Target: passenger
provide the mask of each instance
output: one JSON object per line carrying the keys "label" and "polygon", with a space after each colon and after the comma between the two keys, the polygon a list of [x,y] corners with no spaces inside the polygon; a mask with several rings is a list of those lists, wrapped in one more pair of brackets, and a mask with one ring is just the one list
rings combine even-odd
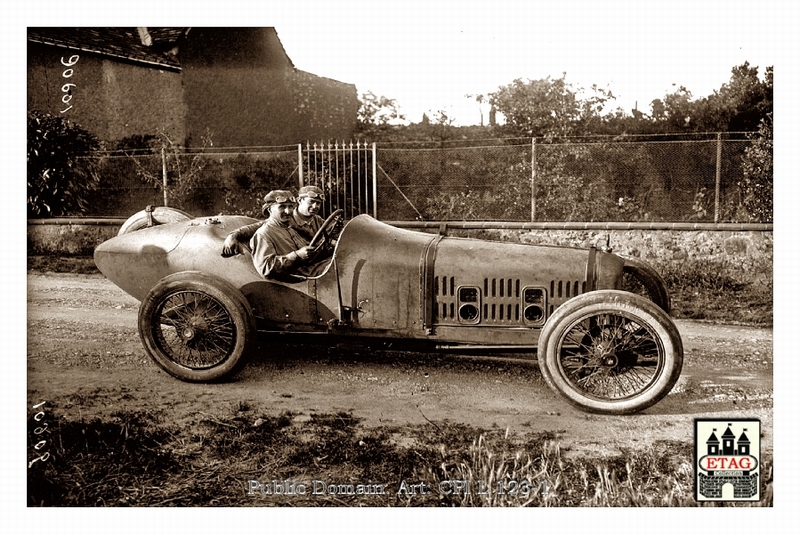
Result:
{"label": "passenger", "polygon": [[[318,250],[308,245],[309,241],[295,230],[291,224],[296,200],[289,191],[275,190],[266,195],[262,213],[270,215],[267,220],[260,224],[250,240],[254,267],[265,278],[296,281],[291,275],[310,277],[323,273],[326,263],[314,263],[319,254]],[[234,234],[244,230],[239,228]]]}

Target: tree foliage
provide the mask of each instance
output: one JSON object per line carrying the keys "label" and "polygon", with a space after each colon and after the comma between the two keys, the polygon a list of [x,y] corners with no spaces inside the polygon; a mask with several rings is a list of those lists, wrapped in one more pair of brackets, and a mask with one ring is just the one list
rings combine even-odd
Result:
{"label": "tree foliage", "polygon": [[753,144],[745,150],[745,155],[743,159],[743,179],[739,184],[741,196],[741,204],[749,216],[758,221],[773,221],[773,135],[772,114],[770,113],[765,120],[761,121],[758,131],[750,136]]}
{"label": "tree foliage", "polygon": [[[505,124],[497,129],[502,135],[544,138],[596,135],[666,134],[704,132],[738,132],[755,131],[760,123],[773,108],[773,68],[767,66],[763,81],[759,76],[759,69],[746,62],[731,69],[731,79],[707,97],[696,98],[686,86],[676,85],[673,91],[650,103],[650,114],[635,109],[628,112],[619,108],[610,109],[616,99],[610,91],[593,86],[586,90],[567,82],[566,76],[533,80],[517,79],[489,94],[488,99],[493,111],[505,117]],[[476,95],[475,99],[479,104],[485,101],[484,95]]]}
{"label": "tree foliage", "polygon": [[752,67],[747,62],[732,69],[730,80],[707,97],[693,99],[691,92],[681,85],[672,93],[668,94],[662,99],[656,99],[651,104],[652,114],[640,125],[646,129],[643,133],[708,132],[748,132],[755,131],[773,108],[773,67],[767,67],[763,81],[759,79],[758,67]]}
{"label": "tree foliage", "polygon": [[758,67],[750,67],[749,63],[745,63],[733,68],[730,81],[705,99],[701,99],[698,104],[699,111],[705,111],[707,121],[700,121],[699,127],[711,131],[744,131],[751,132],[757,130],[760,124],[772,110],[773,94],[772,67],[767,67],[764,82],[758,78]]}
{"label": "tree foliage", "polygon": [[601,122],[600,115],[608,101],[614,98],[610,92],[593,85],[591,96],[583,97],[583,90],[577,89],[567,82],[565,73],[561,78],[554,79],[550,77],[538,80],[526,80],[518,79],[494,92],[489,94],[489,102],[495,111],[502,114],[506,118],[505,133],[512,135],[552,138],[587,134]]}
{"label": "tree foliage", "polygon": [[357,117],[357,134],[362,137],[373,137],[388,129],[393,122],[405,120],[405,116],[400,113],[396,100],[383,96],[377,96],[370,91],[362,94],[359,100],[359,107]]}
{"label": "tree foliage", "polygon": [[27,205],[28,217],[47,217],[71,215],[79,215],[85,212],[87,207],[87,196],[96,186],[99,180],[96,170],[96,160],[88,156],[100,148],[100,143],[94,135],[77,125],[62,118],[34,110],[28,113],[27,138]]}

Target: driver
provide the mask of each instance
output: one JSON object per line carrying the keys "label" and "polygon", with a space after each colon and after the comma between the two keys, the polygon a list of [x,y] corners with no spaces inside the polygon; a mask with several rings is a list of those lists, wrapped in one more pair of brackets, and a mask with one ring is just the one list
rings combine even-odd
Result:
{"label": "driver", "polygon": [[[266,195],[262,213],[269,214],[269,218],[259,226],[250,240],[253,262],[256,269],[264,278],[291,279],[291,275],[310,277],[317,276],[324,271],[325,263],[315,263],[320,251],[308,245],[309,241],[291,225],[295,208],[295,199],[289,191],[273,190]],[[244,229],[249,229],[256,225],[250,225],[235,231],[234,235]]]}
{"label": "driver", "polygon": [[301,187],[298,193],[298,204],[292,215],[292,226],[310,242],[325,220],[318,214],[324,201],[324,194],[321,188],[312,185]]}

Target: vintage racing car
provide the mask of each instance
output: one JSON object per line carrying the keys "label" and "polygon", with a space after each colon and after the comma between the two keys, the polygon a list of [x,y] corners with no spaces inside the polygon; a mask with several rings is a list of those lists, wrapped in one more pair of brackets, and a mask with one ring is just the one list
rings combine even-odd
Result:
{"label": "vintage racing car", "polygon": [[[225,259],[220,254],[227,233],[256,220],[241,216],[194,217],[170,208],[155,208],[162,224],[155,224],[152,210],[132,216],[116,236],[98,246],[94,255],[97,266],[108,279],[141,302],[137,327],[146,351],[165,371],[182,380],[202,382],[219,380],[239,371],[256,345],[258,332],[279,336],[311,336],[308,341],[363,344],[406,350],[535,356],[548,385],[584,410],[610,414],[628,414],[647,408],[666,396],[680,376],[683,358],[682,340],[669,314],[669,299],[663,279],[648,265],[604,251],[604,247],[574,248],[517,244],[448,236],[445,224],[438,234],[412,231],[385,224],[363,214],[344,223],[338,211],[328,218],[314,240],[336,245],[321,276],[281,281],[265,279],[256,272],[249,253]],[[625,276],[638,282],[641,294],[621,290]]]}

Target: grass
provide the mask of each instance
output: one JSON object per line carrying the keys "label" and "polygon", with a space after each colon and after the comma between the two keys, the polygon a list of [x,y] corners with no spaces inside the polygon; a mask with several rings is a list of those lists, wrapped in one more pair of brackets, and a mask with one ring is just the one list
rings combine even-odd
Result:
{"label": "grass", "polygon": [[28,271],[84,274],[97,274],[99,272],[91,256],[57,256],[35,255],[29,255],[27,258],[27,267]]}
{"label": "grass", "polygon": [[[407,428],[364,428],[348,413],[317,414],[300,419],[287,412],[275,417],[257,414],[241,403],[225,418],[202,413],[198,423],[179,429],[163,424],[152,415],[141,412],[119,412],[108,421],[68,421],[55,406],[43,421],[29,420],[30,429],[48,423],[48,460],[33,463],[28,472],[28,505],[33,506],[462,506],[694,506],[692,456],[690,444],[662,440],[641,450],[628,450],[617,456],[600,458],[572,458],[549,433],[515,436],[498,429],[483,430],[444,422]],[[762,501],[754,505],[772,506],[772,458],[762,458]],[[316,486],[339,485],[343,492],[313,494],[313,480],[323,481]],[[247,492],[253,479],[269,490]],[[359,484],[367,490],[383,490],[379,494],[358,495]],[[285,494],[302,484],[307,488],[305,494]],[[469,494],[461,481],[469,481]]]}
{"label": "grass", "polygon": [[734,269],[723,260],[715,264],[696,262],[690,262],[664,269],[662,275],[670,291],[673,308],[672,315],[677,318],[697,319],[730,324],[741,324],[763,326],[771,326],[773,322],[773,288],[771,264],[758,266],[746,277],[741,276],[741,269]]}

